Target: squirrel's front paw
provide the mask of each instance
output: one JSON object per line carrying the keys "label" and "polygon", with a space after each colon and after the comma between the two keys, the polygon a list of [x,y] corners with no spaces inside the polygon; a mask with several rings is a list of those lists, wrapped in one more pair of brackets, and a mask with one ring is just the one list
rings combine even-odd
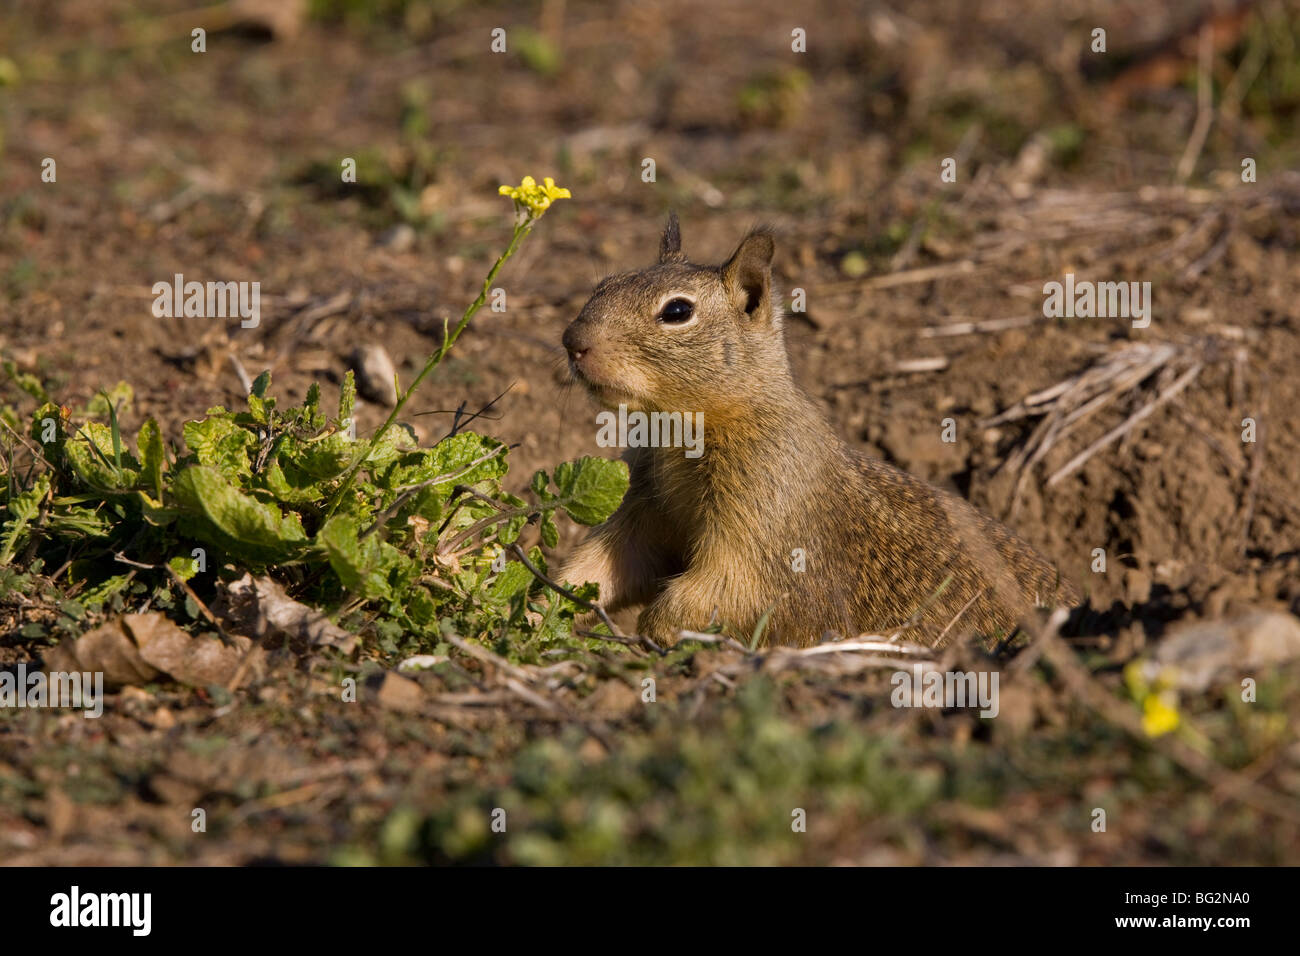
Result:
{"label": "squirrel's front paw", "polygon": [[678,641],[677,633],[683,626],[680,621],[673,619],[673,614],[664,602],[656,601],[642,610],[637,620],[637,634],[650,640],[661,647],[670,647]]}
{"label": "squirrel's front paw", "polygon": [[694,609],[675,599],[671,591],[662,595],[643,610],[637,619],[637,633],[652,640],[663,648],[677,644],[680,630],[702,631],[709,627],[715,616],[710,610]]}

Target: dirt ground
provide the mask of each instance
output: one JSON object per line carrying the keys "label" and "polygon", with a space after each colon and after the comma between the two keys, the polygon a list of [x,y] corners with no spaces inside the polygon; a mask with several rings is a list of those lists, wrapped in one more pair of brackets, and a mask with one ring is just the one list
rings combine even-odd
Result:
{"label": "dirt ground", "polygon": [[[484,690],[479,670],[385,679],[397,662],[363,651],[367,693],[355,708],[337,706],[329,660],[283,662],[233,696],[163,683],[114,693],[104,717],[0,712],[0,859],[16,863],[317,862],[1300,863],[1300,815],[1300,773],[1296,660],[1258,669],[1259,709],[1233,703],[1239,676],[1183,701],[1190,736],[1143,739],[1129,731],[1122,667],[1195,621],[1234,622],[1254,613],[1300,614],[1300,265],[1299,6],[1274,0],[1207,22],[1197,4],[1008,2],[592,3],[318,2],[269,31],[259,3],[192,53],[186,3],[20,0],[0,14],[0,353],[72,406],[123,379],[135,388],[127,427],[157,416],[170,440],[209,406],[243,402],[239,373],[271,369],[278,393],[296,402],[313,381],[335,394],[355,347],[382,342],[408,380],[473,295],[509,232],[509,208],[496,186],[549,174],[571,189],[501,274],[507,310],[482,313],[416,402],[418,434],[436,441],[459,404],[476,410],[504,392],[482,430],[510,443],[517,492],[535,468],[594,453],[594,408],[564,381],[560,335],[601,275],[650,263],[667,209],[677,209],[691,258],[721,262],[756,221],[776,227],[778,283],[807,302],[786,325],[795,375],[850,444],[968,497],[1057,560],[1090,596],[1062,633],[1104,706],[1069,682],[1070,668],[1011,656],[1002,721],[891,709],[884,672],[809,669],[706,647],[658,663],[592,656],[544,678],[561,711],[496,699],[455,709],[447,696]],[[261,281],[262,324],[153,317],[151,285],[172,277]],[[1152,319],[1044,317],[1044,284],[1065,277],[1151,283]],[[6,667],[42,655],[13,603],[0,644]],[[1051,396],[1016,418],[1026,398],[1087,373],[1098,380],[1095,407]],[[646,710],[636,688],[649,667],[663,706]],[[1208,130],[1198,135],[1198,86],[1213,87]],[[338,183],[342,158],[359,159],[360,183]],[[808,833],[790,835],[790,808],[807,806]],[[512,814],[508,835],[487,829],[493,807]],[[365,402],[359,428],[378,425],[387,409]],[[583,531],[562,522],[559,558]],[[490,52],[493,28],[507,30],[507,53]],[[1095,26],[1107,29],[1107,53],[1090,51]],[[208,832],[192,831],[192,808],[206,808]],[[807,30],[807,53],[791,52],[793,29]],[[41,182],[44,158],[57,161],[57,182]],[[1094,808],[1108,808],[1107,832],[1092,828]],[[1057,432],[1037,428],[1057,400]]]}

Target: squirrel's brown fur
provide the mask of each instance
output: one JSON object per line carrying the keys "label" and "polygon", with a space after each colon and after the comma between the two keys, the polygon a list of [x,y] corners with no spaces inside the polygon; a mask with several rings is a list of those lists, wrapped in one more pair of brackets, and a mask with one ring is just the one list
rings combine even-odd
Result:
{"label": "squirrel's brown fur", "polygon": [[[671,216],[656,266],[604,279],[562,337],[573,373],[603,406],[648,412],[703,413],[704,437],[701,457],[688,458],[681,447],[633,448],[625,456],[631,472],[631,486],[619,510],[592,534],[561,573],[569,582],[598,582],[601,602],[609,610],[644,604],[637,631],[661,643],[672,643],[679,629],[705,630],[713,621],[746,642],[769,608],[765,642],[808,646],[830,631],[845,635],[887,632],[912,619],[908,637],[935,642],[956,619],[948,635],[974,630],[988,636],[1007,633],[1034,604],[1078,603],[1078,594],[1037,551],[966,502],[846,446],[792,379],[770,274],[775,241],[767,230],[753,230],[720,268],[694,265],[681,254],[677,220]],[[660,321],[661,309],[675,298],[695,304],[689,321]],[[805,570],[794,571],[796,548],[805,556]]]}

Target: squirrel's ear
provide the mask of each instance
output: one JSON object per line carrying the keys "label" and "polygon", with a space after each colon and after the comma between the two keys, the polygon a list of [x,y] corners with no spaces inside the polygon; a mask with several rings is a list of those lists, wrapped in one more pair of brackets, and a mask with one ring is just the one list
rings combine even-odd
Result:
{"label": "squirrel's ear", "polygon": [[659,263],[678,262],[685,262],[685,256],[681,250],[681,240],[679,222],[675,211],[670,211],[664,231],[661,237],[659,259]]}
{"label": "squirrel's ear", "polygon": [[764,315],[770,308],[770,273],[775,247],[772,233],[764,228],[750,232],[741,243],[728,262],[721,267],[721,277],[728,294],[737,307],[752,317]]}

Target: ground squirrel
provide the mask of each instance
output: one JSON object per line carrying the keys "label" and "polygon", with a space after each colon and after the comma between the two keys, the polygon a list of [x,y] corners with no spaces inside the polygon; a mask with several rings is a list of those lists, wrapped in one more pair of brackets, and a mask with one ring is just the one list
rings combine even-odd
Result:
{"label": "ground squirrel", "polygon": [[784,342],[781,310],[770,279],[775,238],[768,229],[751,230],[724,266],[696,266],[683,255],[676,216],[669,216],[656,266],[605,278],[562,336],[571,374],[607,409],[703,416],[703,444],[691,457],[680,447],[629,448],[630,488],[618,511],[583,544],[561,573],[569,582],[598,582],[606,610],[643,605],[637,631],[658,642],[672,643],[679,629],[704,630],[714,623],[747,642],[766,613],[764,643],[808,646],[830,632],[846,635],[887,632],[911,620],[908,637],[930,643],[973,629],[989,638],[1008,633],[1031,606],[1078,603],[1078,592],[1031,546],[959,498],[847,447],[793,380]]}

